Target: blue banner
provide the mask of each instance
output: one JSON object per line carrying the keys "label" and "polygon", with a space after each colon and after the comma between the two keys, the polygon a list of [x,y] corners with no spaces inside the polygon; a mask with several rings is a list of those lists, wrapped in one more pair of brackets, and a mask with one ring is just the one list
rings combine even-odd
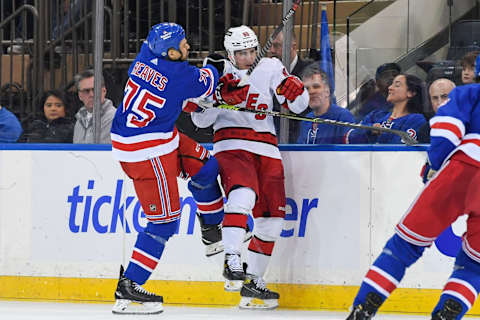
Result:
{"label": "blue banner", "polygon": [[[330,45],[329,32],[327,17],[327,12],[323,8],[321,16],[321,49],[320,47],[321,52],[320,67],[328,76],[330,85],[331,92],[331,96],[334,100],[335,80],[333,70],[332,58]],[[333,99],[331,103],[336,103]]]}

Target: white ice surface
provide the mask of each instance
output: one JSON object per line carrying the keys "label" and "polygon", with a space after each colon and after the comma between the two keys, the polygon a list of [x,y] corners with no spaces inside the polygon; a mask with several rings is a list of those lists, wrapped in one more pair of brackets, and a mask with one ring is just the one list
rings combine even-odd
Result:
{"label": "white ice surface", "polygon": [[[119,320],[142,319],[150,320],[157,319],[180,320],[196,320],[200,319],[217,320],[228,320],[233,319],[250,320],[255,319],[268,320],[293,319],[343,320],[347,317],[347,313],[341,312],[308,311],[288,310],[282,309],[271,311],[260,311],[240,310],[236,308],[212,308],[184,307],[164,305],[164,313],[156,315],[113,315],[111,312],[111,304],[76,303],[29,302],[23,301],[0,301],[0,320],[89,320],[110,319]],[[427,315],[423,316],[404,315],[380,314],[374,320],[408,320],[431,319]]]}

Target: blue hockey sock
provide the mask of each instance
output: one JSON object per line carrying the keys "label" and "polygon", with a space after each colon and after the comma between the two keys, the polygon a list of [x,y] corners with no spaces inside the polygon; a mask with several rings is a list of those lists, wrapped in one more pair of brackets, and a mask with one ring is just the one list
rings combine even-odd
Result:
{"label": "blue hockey sock", "polygon": [[432,315],[443,308],[447,300],[451,299],[457,302],[461,305],[461,310],[456,319],[461,319],[472,306],[477,296],[480,289],[480,264],[467,256],[462,249],[458,254],[456,258],[454,270],[447,282],[444,288],[439,301],[432,313]]}
{"label": "blue hockey sock", "polygon": [[180,220],[177,220],[169,223],[155,224],[149,222],[144,230],[138,234],[134,249],[127,268],[124,274],[128,279],[132,280],[141,285],[145,283],[148,279],[158,263],[168,240],[176,231]]}
{"label": "blue hockey sock", "polygon": [[354,306],[365,303],[368,293],[373,292],[377,293],[382,300],[382,304],[398,285],[402,279],[407,268],[416,261],[422,254],[425,248],[414,245],[407,242],[395,234],[394,236],[389,239],[382,252],[373,264],[364,279],[354,301]]}
{"label": "blue hockey sock", "polygon": [[218,164],[216,159],[212,156],[204,165],[197,174],[192,177],[188,184],[188,188],[192,194],[198,209],[197,211],[204,224],[211,225],[216,225],[221,223],[224,214],[223,207],[224,200],[221,191],[220,186],[217,180],[218,172]]}

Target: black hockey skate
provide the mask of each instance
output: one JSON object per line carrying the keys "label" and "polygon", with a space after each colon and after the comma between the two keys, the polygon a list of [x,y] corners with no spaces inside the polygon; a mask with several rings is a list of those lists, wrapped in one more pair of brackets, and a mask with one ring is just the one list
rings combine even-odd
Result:
{"label": "black hockey skate", "polygon": [[224,266],[223,275],[226,280],[224,286],[225,291],[240,291],[240,290],[245,279],[245,273],[241,264],[240,255],[236,254],[225,254]]}
{"label": "black hockey skate", "polygon": [[217,254],[223,252],[224,248],[223,249],[222,236],[222,227],[221,223],[214,225],[205,224],[200,214],[196,213],[199,220],[201,228],[202,240],[203,244],[207,247],[205,253],[207,257],[209,257]]}
{"label": "black hockey skate", "polygon": [[[256,277],[250,278],[249,276],[244,283],[240,291],[241,299],[239,306],[239,308],[244,309],[261,309],[268,310],[275,309],[278,305],[278,300],[280,296],[277,292],[273,292],[267,288],[265,282],[262,278]],[[262,300],[263,303],[255,303],[253,299]]]}
{"label": "black hockey skate", "polygon": [[376,292],[371,292],[367,294],[365,303],[353,307],[353,309],[349,315],[346,320],[367,320],[372,319],[375,314],[382,303],[382,299]]}
{"label": "black hockey skate", "polygon": [[[163,297],[154,294],[147,291],[135,282],[125,277],[123,266],[120,266],[120,275],[115,293],[115,304],[112,309],[112,313],[117,314],[157,314],[163,312]],[[138,308],[133,308],[133,306],[128,307],[132,302],[143,305]]]}
{"label": "black hockey skate", "polygon": [[452,299],[447,299],[444,304],[443,308],[439,310],[433,315],[432,320],[455,320],[457,317],[462,311],[462,307],[460,303],[459,302]]}

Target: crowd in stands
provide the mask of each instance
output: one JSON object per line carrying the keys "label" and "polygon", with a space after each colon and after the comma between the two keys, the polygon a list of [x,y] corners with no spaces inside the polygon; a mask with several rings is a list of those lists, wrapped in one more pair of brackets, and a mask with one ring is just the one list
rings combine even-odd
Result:
{"label": "crowd in stands", "polygon": [[[343,108],[332,102],[327,74],[320,69],[318,61],[301,60],[298,56],[292,54],[293,66],[301,64],[302,68],[295,71],[301,78],[310,97],[309,106],[302,115],[311,118],[329,119],[342,122],[359,123],[370,126],[376,126],[405,131],[421,143],[429,143],[429,129],[428,121],[448,97],[448,93],[455,87],[455,83],[448,79],[442,78],[434,80],[426,89],[426,84],[417,76],[400,72],[400,67],[394,63],[383,64],[377,68],[375,79],[369,80],[360,90],[358,95],[349,108]],[[81,107],[74,111],[67,101],[64,91],[50,90],[45,93],[39,105],[40,116],[21,123],[6,107],[0,108],[0,142],[71,143],[93,143],[94,74],[91,68],[78,74],[74,79],[76,91]],[[327,144],[402,143],[398,135],[361,129],[350,129],[329,124],[291,120],[290,134],[289,143],[306,144]],[[110,144],[110,127],[116,108],[113,102],[106,98],[107,90],[102,76],[100,143]],[[461,85],[475,82],[473,69],[478,52],[470,52],[461,59],[462,70]],[[282,108],[279,104],[277,109],[283,112]]]}
{"label": "crowd in stands", "polygon": [[[421,143],[429,143],[429,121],[443,101],[448,98],[448,93],[457,85],[465,85],[475,82],[475,64],[479,51],[468,52],[457,63],[462,69],[460,79],[429,79],[424,81],[415,75],[405,72],[393,61],[380,64],[377,68],[373,79],[366,79],[359,89],[355,99],[345,108],[337,105],[330,89],[331,85],[326,73],[320,69],[318,61],[302,58],[298,54],[299,50],[295,33],[291,33],[290,62],[288,66],[290,73],[301,78],[310,96],[309,106],[300,116],[383,127],[407,132]],[[0,98],[3,105],[0,110],[0,142],[81,143],[93,143],[93,70],[86,70],[79,73],[74,79],[76,100],[80,103],[80,107],[73,105],[69,97],[73,93],[60,90],[50,90],[45,92],[38,106],[38,112],[34,118],[10,120],[15,117],[15,110]],[[392,134],[360,129],[350,129],[329,124],[293,120],[289,120],[288,143],[305,144],[401,143],[400,137]],[[82,0],[52,1],[52,21],[50,30],[54,40],[81,17],[83,11],[92,9]],[[101,126],[100,143],[110,144],[110,132],[111,122],[118,102],[107,98],[107,88],[102,77],[101,114]],[[211,142],[211,130],[200,130],[192,125],[189,115],[182,115],[178,123],[179,129],[191,135],[202,135],[198,140],[202,142]],[[282,31],[274,40],[267,55],[281,60],[284,37]],[[11,33],[17,37],[32,37],[30,25],[18,22]],[[31,0],[6,1],[6,14],[23,4],[33,4]],[[20,53],[24,50],[16,43],[5,52]],[[274,105],[274,111],[287,112],[277,101]],[[280,118],[274,118],[275,126],[279,136]],[[133,7],[136,2],[132,1],[128,6]]]}

